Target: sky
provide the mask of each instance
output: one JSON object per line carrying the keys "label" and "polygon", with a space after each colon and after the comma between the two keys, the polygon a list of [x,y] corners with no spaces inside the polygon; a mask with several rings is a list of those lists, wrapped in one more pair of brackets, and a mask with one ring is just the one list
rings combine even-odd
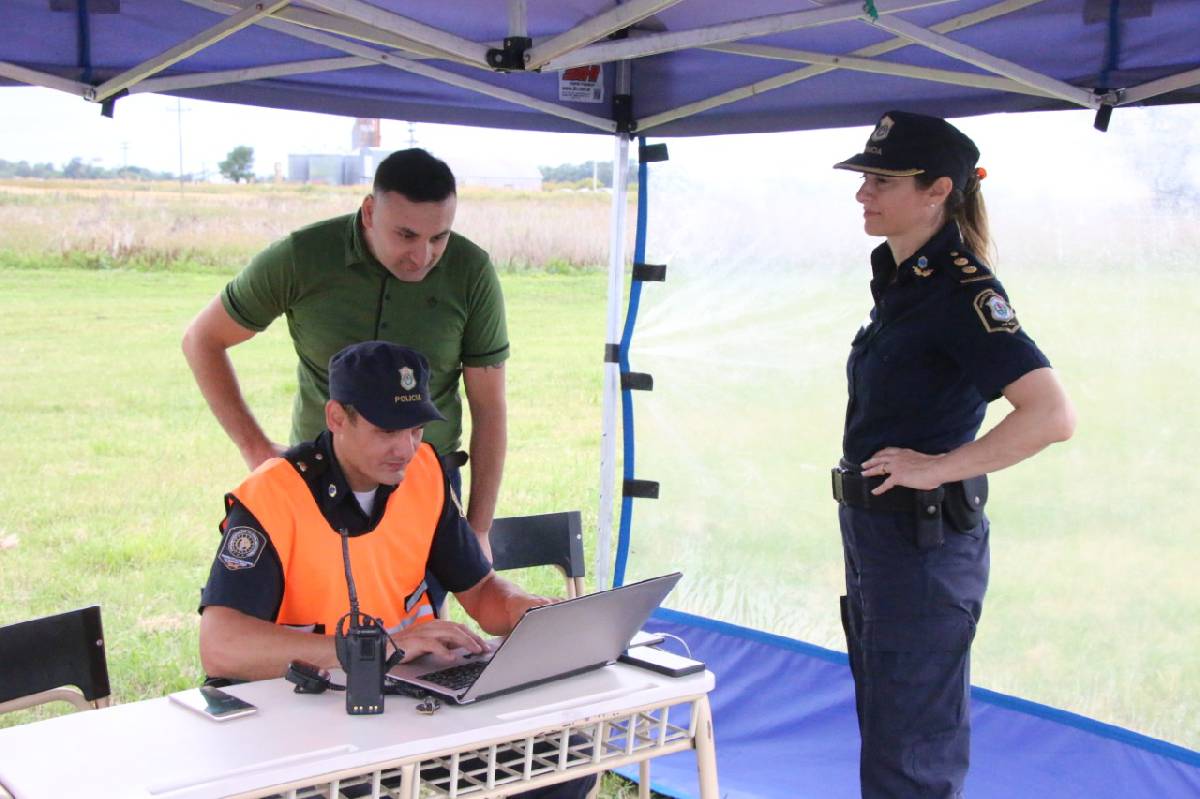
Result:
{"label": "sky", "polygon": [[[181,147],[183,173],[217,175],[217,165],[234,146],[247,145],[255,149],[255,173],[269,177],[278,163],[286,175],[288,153],[350,153],[352,118],[141,94],[124,98],[117,104],[115,119],[101,118],[99,106],[53,89],[0,87],[0,159],[61,164],[76,156],[106,168],[134,165],[171,173],[179,172]],[[1019,168],[1025,189],[1089,198],[1100,192],[1139,193],[1135,160],[1171,151],[1174,169],[1182,170],[1192,186],[1200,186],[1200,154],[1179,151],[1200,127],[1200,105],[1117,109],[1108,134],[1092,130],[1092,111],[1001,114],[964,119],[958,123],[981,147],[984,163],[1015,174]],[[448,161],[460,175],[464,168],[503,177],[533,174],[538,166],[613,159],[613,138],[603,134],[538,133],[382,120],[382,146],[387,149],[405,148],[412,141]],[[697,171],[735,163],[753,172],[783,161],[811,168],[820,183],[831,179],[829,165],[861,149],[867,129],[838,129],[797,133],[700,137],[668,140],[672,156],[695,163]]]}

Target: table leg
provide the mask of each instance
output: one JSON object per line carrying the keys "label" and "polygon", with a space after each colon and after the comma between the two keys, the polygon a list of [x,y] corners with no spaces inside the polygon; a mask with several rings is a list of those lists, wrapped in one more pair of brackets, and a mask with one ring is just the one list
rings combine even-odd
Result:
{"label": "table leg", "polygon": [[402,795],[408,799],[419,799],[420,793],[419,768],[419,763],[406,765],[401,767],[401,777]]}
{"label": "table leg", "polygon": [[703,696],[697,702],[695,741],[700,794],[701,799],[719,799],[716,756],[711,711],[707,696]]}

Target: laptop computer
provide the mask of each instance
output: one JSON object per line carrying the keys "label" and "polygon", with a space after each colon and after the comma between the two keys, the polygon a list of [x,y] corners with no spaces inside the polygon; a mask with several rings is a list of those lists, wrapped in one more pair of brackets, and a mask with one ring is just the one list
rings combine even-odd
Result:
{"label": "laptop computer", "polygon": [[458,662],[446,666],[426,657],[393,668],[387,679],[418,688],[456,704],[465,704],[602,667],[615,661],[682,576],[677,572],[666,575],[528,610],[501,644],[489,654],[461,656]]}

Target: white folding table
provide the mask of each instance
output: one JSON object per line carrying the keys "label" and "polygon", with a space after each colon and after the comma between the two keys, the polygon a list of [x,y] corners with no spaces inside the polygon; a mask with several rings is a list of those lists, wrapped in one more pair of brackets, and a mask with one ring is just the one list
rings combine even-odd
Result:
{"label": "white folding table", "polygon": [[349,787],[351,795],[413,798],[424,797],[498,797],[633,763],[643,763],[643,777],[650,758],[694,748],[702,799],[718,799],[711,716],[707,696],[715,682],[710,672],[673,679],[620,663],[594,671],[462,707],[444,705],[430,716],[417,712],[415,698],[388,696],[384,715],[348,716],[344,709],[344,694],[299,695],[282,679],[242,684],[225,689],[259,707],[256,714],[224,722],[214,722],[161,697],[0,730],[0,784],[17,799],[55,799],[82,795],[94,799],[194,799],[223,796],[336,797]]}

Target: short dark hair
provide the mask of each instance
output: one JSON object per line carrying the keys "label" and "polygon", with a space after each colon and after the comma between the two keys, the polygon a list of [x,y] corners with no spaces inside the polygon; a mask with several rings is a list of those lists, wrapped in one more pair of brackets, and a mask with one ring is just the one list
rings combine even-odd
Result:
{"label": "short dark hair", "polygon": [[394,152],[380,163],[374,176],[373,193],[394,192],[402,195],[411,202],[441,202],[456,194],[456,181],[448,165],[421,148],[412,148]]}

